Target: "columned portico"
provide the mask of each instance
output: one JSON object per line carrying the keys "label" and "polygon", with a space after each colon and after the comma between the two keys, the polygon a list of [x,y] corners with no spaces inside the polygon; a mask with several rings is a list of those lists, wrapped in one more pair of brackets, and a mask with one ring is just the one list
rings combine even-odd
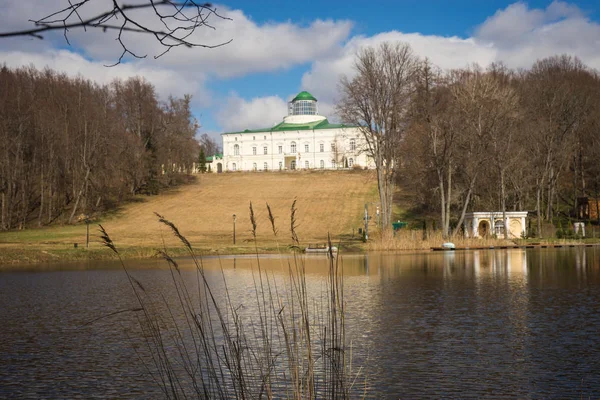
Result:
{"label": "columned portico", "polygon": [[476,238],[495,235],[496,237],[509,239],[522,237],[526,232],[526,223],[527,211],[506,211],[506,217],[503,221],[503,212],[476,212],[466,213],[463,225],[466,237]]}

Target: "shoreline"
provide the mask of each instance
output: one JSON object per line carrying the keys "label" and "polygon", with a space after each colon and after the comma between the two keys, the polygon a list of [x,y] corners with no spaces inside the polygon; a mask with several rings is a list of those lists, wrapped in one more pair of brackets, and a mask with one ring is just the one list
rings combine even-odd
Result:
{"label": "shoreline", "polygon": [[[65,244],[38,244],[14,243],[0,243],[0,271],[7,269],[13,269],[19,265],[48,264],[97,261],[117,261],[116,255],[109,249],[96,242],[90,243],[90,249],[84,246],[70,247]],[[292,247],[288,245],[266,244],[255,245],[247,243],[238,246],[230,245],[220,245],[216,243],[212,246],[193,246],[194,253],[198,256],[206,257],[217,256],[282,254],[293,254]],[[600,238],[576,241],[565,239],[530,240],[526,242],[508,246],[500,243],[496,246],[468,247],[459,250],[475,250],[508,249],[519,248],[524,249],[539,248],[543,249],[560,248],[591,247],[600,246]],[[162,259],[157,250],[165,251],[174,258],[189,256],[188,250],[181,246],[137,246],[133,245],[119,247],[117,243],[119,254],[123,260],[141,260]],[[419,248],[391,248],[387,249],[377,248],[370,249],[368,244],[358,241],[336,242],[342,253],[366,253],[370,251],[405,253],[416,252],[442,252],[440,248],[425,247]],[[372,241],[371,246],[376,242]]]}
{"label": "shoreline", "polygon": [[[12,243],[8,245],[0,243],[0,272],[5,266],[12,267],[20,265],[45,264],[55,264],[63,262],[113,261],[119,258],[109,249],[100,245],[99,243],[95,243],[87,249],[83,246],[74,247],[50,245],[42,246]],[[196,246],[192,245],[195,255],[205,257],[218,256],[280,254],[293,254],[292,248],[287,245],[260,245],[256,246],[248,244],[239,246],[221,246],[217,245],[211,246]],[[173,258],[189,256],[189,251],[183,246],[169,246],[165,247],[155,246],[133,246],[119,247],[117,242],[119,254],[123,260],[135,260],[162,259],[157,250],[166,251]],[[340,245],[343,252],[364,253],[366,249],[363,243],[346,243]],[[339,242],[334,245],[339,246]]]}

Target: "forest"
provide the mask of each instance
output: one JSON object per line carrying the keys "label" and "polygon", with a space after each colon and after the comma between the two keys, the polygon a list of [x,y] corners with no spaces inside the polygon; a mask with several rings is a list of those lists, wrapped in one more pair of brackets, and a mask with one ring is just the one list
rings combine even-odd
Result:
{"label": "forest", "polygon": [[41,71],[31,67],[12,69],[3,66],[0,73],[0,230],[20,229],[30,226],[43,226],[55,222],[72,223],[85,216],[108,210],[138,194],[157,194],[161,189],[180,183],[191,170],[198,157],[199,145],[195,138],[198,125],[190,110],[191,96],[160,101],[153,86],[142,78],[118,79],[106,85],[100,85],[82,77],[72,78],[49,69]]}
{"label": "forest", "polygon": [[511,70],[499,62],[485,69],[476,65],[460,70],[441,71],[426,60],[416,60],[411,80],[411,100],[402,112],[404,122],[401,143],[401,185],[415,194],[420,213],[435,213],[445,236],[459,235],[465,211],[480,211],[528,210],[536,220],[528,235],[541,237],[543,225],[558,221],[584,220],[588,223],[600,222],[597,200],[600,196],[600,74],[582,63],[579,59],[565,55],[538,60],[529,69]]}

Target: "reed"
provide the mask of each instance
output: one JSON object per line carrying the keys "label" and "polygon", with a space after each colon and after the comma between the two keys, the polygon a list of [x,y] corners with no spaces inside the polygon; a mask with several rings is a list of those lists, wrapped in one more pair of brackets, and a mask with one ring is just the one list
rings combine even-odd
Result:
{"label": "reed", "polygon": [[400,230],[395,233],[389,231],[379,232],[372,236],[367,245],[368,250],[375,251],[383,251],[424,250],[428,250],[434,247],[440,247],[442,243],[450,241],[458,247],[478,247],[505,246],[516,245],[513,241],[509,240],[490,238],[466,238],[457,236],[450,239],[443,239],[441,232],[425,232],[422,230]]}
{"label": "reed", "polygon": [[[219,399],[265,399],[280,398],[303,399],[345,399],[358,396],[359,389],[352,386],[359,374],[352,372],[348,342],[346,337],[343,280],[343,263],[337,255],[330,253],[328,277],[323,290],[314,295],[307,286],[304,255],[296,251],[290,262],[281,261],[283,274],[268,273],[262,270],[258,253],[253,271],[253,299],[257,315],[249,316],[244,311],[250,304],[242,304],[231,296],[223,268],[221,269],[219,291],[215,290],[215,281],[205,271],[202,258],[196,256],[190,243],[172,222],[157,214],[158,219],[177,237],[192,259],[195,267],[196,283],[192,289],[175,259],[165,250],[158,251],[169,267],[171,287],[176,295],[174,301],[170,301],[146,288],[142,282],[136,279],[121,260],[121,264],[138,304],[132,311],[136,316],[142,333],[143,351],[139,351],[140,361],[168,399],[188,398]],[[290,233],[296,249],[298,244],[295,201],[291,206]],[[100,226],[102,242],[120,259],[119,250],[105,230]],[[258,222],[251,202],[249,207],[252,235],[255,241]],[[277,236],[276,218],[267,203],[268,218],[275,240]]]}

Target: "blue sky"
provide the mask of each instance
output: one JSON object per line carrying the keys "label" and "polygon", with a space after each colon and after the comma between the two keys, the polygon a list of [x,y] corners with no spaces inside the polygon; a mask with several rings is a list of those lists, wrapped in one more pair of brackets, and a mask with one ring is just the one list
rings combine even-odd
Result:
{"label": "blue sky", "polygon": [[[578,56],[591,67],[600,69],[600,12],[597,1],[540,1],[518,2],[473,0],[451,1],[328,1],[312,6],[300,1],[269,0],[248,2],[235,0],[216,5],[219,11],[233,20],[214,22],[216,29],[197,32],[196,40],[212,43],[233,39],[232,43],[220,49],[181,49],[156,60],[150,56],[144,60],[129,60],[114,68],[102,67],[118,58],[120,50],[111,36],[97,32],[71,32],[71,46],[66,44],[60,33],[49,35],[42,41],[26,38],[0,40],[0,60],[10,66],[34,65],[41,69],[45,66],[105,83],[113,79],[140,75],[155,85],[160,96],[192,94],[194,114],[202,126],[201,130],[217,137],[220,132],[240,129],[265,127],[279,122],[286,112],[286,102],[301,90],[308,90],[319,99],[321,114],[332,115],[337,95],[337,82],[341,74],[352,75],[352,59],[358,49],[388,41],[403,41],[409,43],[418,55],[429,58],[442,69],[461,68],[473,63],[484,65],[500,60],[513,68],[528,67],[537,59],[555,54],[569,53]],[[46,15],[66,4],[66,0],[0,0],[0,30],[22,29],[28,26],[28,19]],[[158,46],[148,37],[129,37],[129,43],[142,53],[155,54]],[[84,12],[90,15],[106,7],[110,0],[94,0]],[[152,14],[139,14],[151,23]]]}

